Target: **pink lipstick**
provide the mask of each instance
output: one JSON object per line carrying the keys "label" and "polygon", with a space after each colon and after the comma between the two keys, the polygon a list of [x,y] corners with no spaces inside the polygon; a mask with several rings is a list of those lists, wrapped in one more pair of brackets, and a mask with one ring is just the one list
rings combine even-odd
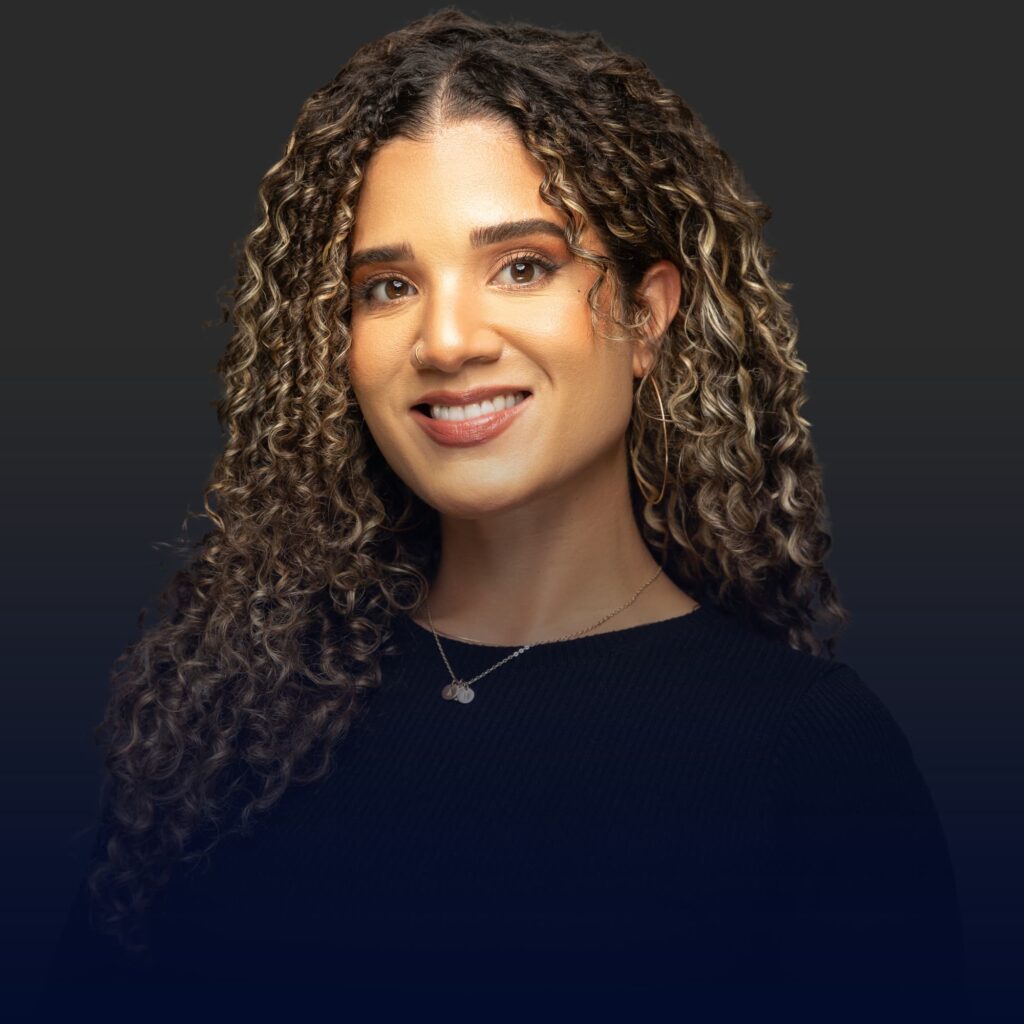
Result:
{"label": "pink lipstick", "polygon": [[465,420],[448,420],[436,419],[417,408],[410,409],[411,416],[430,438],[440,444],[448,446],[473,446],[483,444],[504,432],[532,401],[532,394],[527,394],[525,398],[513,407]]}

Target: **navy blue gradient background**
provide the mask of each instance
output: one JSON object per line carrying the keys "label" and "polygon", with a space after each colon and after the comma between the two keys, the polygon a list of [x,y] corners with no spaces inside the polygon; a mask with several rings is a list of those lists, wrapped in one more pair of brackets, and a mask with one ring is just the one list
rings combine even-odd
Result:
{"label": "navy blue gradient background", "polygon": [[[791,283],[809,400],[804,407],[824,471],[834,539],[830,566],[853,617],[838,650],[885,702],[907,733],[945,824],[959,884],[977,1020],[1003,1020],[1022,1010],[1024,829],[1021,709],[1021,483],[1018,415],[1011,412],[1021,392],[1020,325],[1015,299],[1020,200],[1010,149],[1008,30],[992,5],[913,11],[888,5],[624,5],[601,13],[590,4],[480,3],[462,8],[491,20],[515,17],[563,28],[598,30],[610,44],[640,56],[698,112],[774,214],[767,230],[775,276]],[[105,705],[111,667],[175,565],[157,543],[172,539],[187,511],[202,508],[202,489],[221,444],[214,408],[220,386],[213,369],[230,331],[217,325],[219,293],[234,277],[233,248],[256,223],[259,177],[279,157],[303,98],[334,75],[356,47],[436,7],[399,1],[354,14],[338,4],[214,5],[37,12],[8,37],[5,220],[8,230],[2,393],[5,527],[3,770],[2,1013],[22,1009],[84,870],[102,767],[92,736]]]}

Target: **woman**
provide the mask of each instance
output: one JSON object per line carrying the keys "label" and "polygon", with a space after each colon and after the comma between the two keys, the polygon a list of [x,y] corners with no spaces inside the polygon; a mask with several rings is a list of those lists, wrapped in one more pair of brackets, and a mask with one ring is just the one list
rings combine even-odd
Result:
{"label": "woman", "polygon": [[168,995],[216,985],[231,1005],[375,991],[463,990],[592,994],[658,992],[692,1006],[702,997],[837,1017],[837,1002],[892,1020],[929,998],[947,1008],[962,969],[955,887],[941,826],[906,739],[884,705],[813,627],[849,619],[823,563],[830,546],[820,474],[808,432],[791,310],[770,274],[762,230],[769,215],[693,113],[638,60],[611,51],[596,34],[484,23],[449,7],[364,47],[304,105],[284,154],[260,186],[264,218],[247,240],[234,301],[235,332],[221,364],[228,441],[206,495],[213,529],[172,584],[173,608],[123,655],[102,729],[109,772],[94,860],[48,970],[47,1002],[90,985],[101,1000],[131,984]]}

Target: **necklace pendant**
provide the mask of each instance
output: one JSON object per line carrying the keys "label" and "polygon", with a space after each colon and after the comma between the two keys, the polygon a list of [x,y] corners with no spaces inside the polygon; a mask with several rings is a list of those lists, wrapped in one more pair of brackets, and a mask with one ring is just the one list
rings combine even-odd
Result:
{"label": "necklace pendant", "polygon": [[446,700],[452,700],[457,697],[459,688],[461,681],[453,681],[442,688],[441,695]]}
{"label": "necklace pendant", "polygon": [[467,704],[473,700],[475,696],[475,693],[471,687],[464,683],[460,683],[456,699],[461,703]]}

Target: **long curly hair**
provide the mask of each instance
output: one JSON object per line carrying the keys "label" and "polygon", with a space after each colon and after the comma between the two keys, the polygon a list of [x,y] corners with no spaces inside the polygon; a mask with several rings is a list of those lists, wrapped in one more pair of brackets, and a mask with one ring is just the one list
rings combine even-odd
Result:
{"label": "long curly hair", "polygon": [[[95,863],[87,876],[94,925],[135,953],[147,948],[145,911],[178,864],[202,858],[230,831],[245,835],[291,784],[311,782],[330,772],[336,747],[364,707],[365,692],[381,685],[381,656],[395,652],[391,620],[422,605],[439,560],[439,517],[388,466],[366,428],[345,372],[351,342],[347,251],[364,170],[376,148],[391,137],[424,138],[442,124],[481,118],[512,127],[544,169],[540,195],[567,217],[566,241],[574,255],[598,269],[589,305],[607,278],[624,338],[643,326],[645,312],[633,291],[652,261],[671,259],[682,274],[682,299],[648,372],[664,402],[639,392],[628,429],[634,514],[645,541],[678,587],[800,650],[821,654],[815,623],[841,627],[849,618],[823,562],[831,547],[820,471],[801,409],[806,365],[796,356],[796,330],[784,283],[772,279],[762,229],[771,215],[692,110],[638,59],[613,51],[596,32],[569,32],[517,22],[489,24],[448,6],[360,48],[334,78],[304,101],[281,158],[266,173],[259,188],[262,216],[243,244],[230,305],[222,313],[235,327],[217,368],[225,383],[217,417],[227,436],[203,496],[210,529],[199,542],[178,536],[183,562],[159,596],[160,622],[145,627],[113,665],[111,697],[96,733],[106,764]],[[610,257],[582,248],[580,236],[591,225]],[[664,479],[660,501],[648,497]],[[835,635],[823,647],[835,658]]]}

